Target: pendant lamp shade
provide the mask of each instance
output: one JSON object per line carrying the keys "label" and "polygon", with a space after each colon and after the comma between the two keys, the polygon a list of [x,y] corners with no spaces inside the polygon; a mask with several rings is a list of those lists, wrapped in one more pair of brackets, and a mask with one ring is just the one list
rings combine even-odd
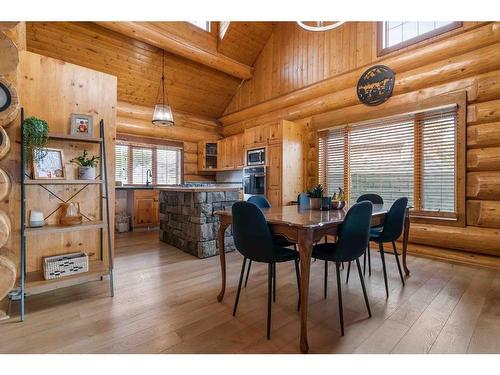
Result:
{"label": "pendant lamp shade", "polygon": [[152,122],[155,126],[160,126],[164,127],[173,126],[174,124],[173,116],[171,108],[168,104],[157,104],[155,106],[153,115]]}
{"label": "pendant lamp shade", "polygon": [[166,98],[165,87],[165,74],[164,70],[165,66],[164,57],[165,52],[163,50],[162,59],[162,67],[161,86],[162,94],[161,99],[161,103],[155,105],[152,121],[153,125],[160,127],[169,127],[174,125],[174,120],[172,110]]}

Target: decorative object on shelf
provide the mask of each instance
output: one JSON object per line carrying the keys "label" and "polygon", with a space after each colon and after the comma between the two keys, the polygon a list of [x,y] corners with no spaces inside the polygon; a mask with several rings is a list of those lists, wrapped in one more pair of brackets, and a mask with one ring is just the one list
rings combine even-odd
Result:
{"label": "decorative object on shelf", "polygon": [[373,106],[381,104],[387,100],[392,94],[395,81],[395,74],[389,67],[382,65],[376,65],[371,67],[364,72],[360,78],[357,85],[357,94],[360,101],[365,104]]}
{"label": "decorative object on shelf", "polygon": [[0,126],[0,159],[3,159],[10,150],[10,139],[5,131],[3,127]]}
{"label": "decorative object on shelf", "polygon": [[166,96],[165,83],[165,62],[164,60],[166,51],[162,50],[162,64],[161,89],[162,90],[161,103],[155,105],[152,121],[153,125],[161,127],[169,127],[174,125],[173,113],[169,104],[168,103],[168,97]]}
{"label": "decorative object on shelf", "polygon": [[77,114],[71,114],[71,130],[70,134],[74,136],[79,136],[92,138],[93,134],[93,115]]}
{"label": "decorative object on shelf", "polygon": [[69,161],[78,165],[78,179],[83,180],[94,180],[96,177],[96,167],[100,157],[96,156],[88,157],[88,151],[84,148],[83,154]]}
{"label": "decorative object on shelf", "polygon": [[0,60],[0,74],[3,75],[13,72],[17,67],[19,63],[19,53],[16,44],[6,35],[0,31],[0,51],[2,51],[2,57]]}
{"label": "decorative object on shelf", "polygon": [[43,212],[34,210],[30,210],[30,220],[29,225],[31,228],[42,227],[47,224],[45,223]]}
{"label": "decorative object on shelf", "polygon": [[340,26],[346,22],[344,21],[297,21],[297,24],[302,28],[306,30],[316,32],[320,32],[332,30]]}
{"label": "decorative object on shelf", "polygon": [[80,212],[80,206],[79,202],[71,202],[67,203],[61,203],[61,213],[59,221],[61,225],[77,225],[82,223],[82,216]]}
{"label": "decorative object on shelf", "polygon": [[25,164],[27,166],[34,164],[43,160],[47,153],[46,147],[48,143],[49,135],[49,128],[46,121],[33,117],[29,117],[23,121],[22,127],[23,135],[23,141]]}
{"label": "decorative object on shelf", "polygon": [[[44,155],[42,159],[38,161],[34,160],[33,165],[33,179],[57,179],[62,180],[66,178],[65,167],[63,161],[64,159],[63,154],[63,150],[59,149],[46,148],[44,151]],[[36,158],[37,150],[35,148],[33,158]]]}
{"label": "decorative object on shelf", "polygon": [[7,127],[14,121],[18,114],[20,106],[19,102],[19,98],[16,89],[6,80],[0,77],[0,126]]}
{"label": "decorative object on shelf", "polygon": [[338,193],[334,193],[333,197],[332,198],[332,208],[335,209],[342,209],[345,207],[346,203],[345,193],[344,193],[343,189],[339,187],[338,189],[339,191]]}
{"label": "decorative object on shelf", "polygon": [[321,184],[319,184],[313,189],[308,191],[307,194],[310,199],[311,204],[310,205],[311,209],[320,209],[321,207],[321,203],[324,191],[324,189]]}
{"label": "decorative object on shelf", "polygon": [[81,273],[88,272],[89,268],[89,262],[87,254],[80,252],[72,253],[61,255],[46,257],[44,259],[44,278],[47,280],[55,279]]}
{"label": "decorative object on shelf", "polygon": [[0,211],[0,248],[4,246],[7,242],[10,236],[11,230],[11,222],[8,215],[3,211]]}
{"label": "decorative object on shelf", "polygon": [[7,198],[10,193],[12,185],[11,179],[10,176],[4,169],[0,168],[0,201],[2,201]]}

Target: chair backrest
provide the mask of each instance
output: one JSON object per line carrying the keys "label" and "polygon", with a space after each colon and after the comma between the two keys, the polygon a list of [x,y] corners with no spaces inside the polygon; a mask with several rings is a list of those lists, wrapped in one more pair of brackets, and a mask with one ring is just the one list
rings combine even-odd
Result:
{"label": "chair backrest", "polygon": [[236,248],[242,255],[251,260],[259,262],[272,262],[274,258],[274,247],[271,232],[264,215],[259,207],[252,203],[241,201],[232,204],[232,229],[234,241]]}
{"label": "chair backrest", "polygon": [[402,233],[404,225],[405,216],[408,203],[408,198],[403,197],[396,200],[391,207],[386,216],[384,222],[381,240],[385,242],[394,241],[399,238]]}
{"label": "chair backrest", "polygon": [[267,197],[262,196],[254,195],[256,196],[251,196],[247,201],[251,203],[252,203],[260,208],[270,208],[271,206],[269,202],[266,198]]}
{"label": "chair backrest", "polygon": [[303,192],[298,195],[297,200],[299,206],[306,208],[306,207],[310,207],[310,197],[307,195],[308,194]]}
{"label": "chair backrest", "polygon": [[368,245],[371,221],[373,206],[371,202],[367,201],[363,201],[352,206],[346,215],[344,221],[339,228],[337,236],[338,236],[337,247],[335,254],[335,259],[337,262],[350,261],[357,259],[364,253]]}
{"label": "chair backrest", "polygon": [[360,196],[357,200],[357,202],[365,201],[369,201],[373,204],[382,204],[384,203],[383,199],[380,195],[371,193],[369,194],[364,194]]}

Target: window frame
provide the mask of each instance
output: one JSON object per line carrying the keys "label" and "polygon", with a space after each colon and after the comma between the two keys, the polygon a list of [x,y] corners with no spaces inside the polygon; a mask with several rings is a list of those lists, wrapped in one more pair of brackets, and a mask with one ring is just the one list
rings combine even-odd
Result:
{"label": "window frame", "polygon": [[[156,148],[175,148],[180,150],[180,184],[184,184],[184,143],[175,141],[138,136],[126,134],[117,134],[116,138],[117,144],[124,144],[128,146],[128,156],[127,175],[129,179],[133,178],[133,174],[132,167],[133,163],[132,150],[134,148],[149,147],[153,149],[152,162],[153,167],[152,186],[164,186],[165,184],[157,185],[157,173],[156,152]],[[144,184],[132,183],[128,182],[123,186],[147,186]],[[116,160],[115,165],[116,167]]]}
{"label": "window frame", "polygon": [[456,21],[412,38],[404,41],[389,47],[384,47],[384,42],[383,38],[384,32],[384,23],[389,21],[377,21],[377,57],[383,56],[393,52],[413,45],[423,41],[440,35],[448,32],[454,30],[463,26],[463,21]]}
{"label": "window frame", "polygon": [[[441,107],[452,105],[457,105],[456,129],[455,168],[455,200],[456,212],[451,214],[447,212],[423,211],[417,211],[410,210],[410,216],[413,222],[427,224],[439,224],[455,226],[466,226],[466,144],[466,92],[459,92],[452,94],[447,94],[421,101],[420,103],[411,105],[405,105],[404,109],[400,107],[392,114],[382,117],[374,117],[370,119],[354,123],[349,123],[329,128],[319,129],[316,139],[316,149],[319,150],[319,145],[320,139],[319,132],[325,131],[331,129],[345,128],[348,130],[344,132],[344,188],[349,198],[351,192],[349,173],[349,144],[348,139],[350,127],[364,123],[380,120],[386,120],[392,117],[397,117],[426,111]],[[423,157],[421,148],[416,146],[416,142],[421,139],[422,126],[415,126],[414,131],[420,134],[415,134],[414,147],[414,200],[417,207],[420,205],[422,182],[416,179],[416,176],[422,177],[422,165]],[[317,154],[316,166],[319,168],[319,152]],[[319,169],[318,170],[318,180],[319,178]]]}

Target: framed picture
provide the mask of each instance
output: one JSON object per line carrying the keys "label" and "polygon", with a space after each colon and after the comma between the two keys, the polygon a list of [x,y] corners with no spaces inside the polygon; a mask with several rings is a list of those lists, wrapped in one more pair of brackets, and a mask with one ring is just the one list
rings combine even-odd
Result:
{"label": "framed picture", "polygon": [[93,115],[73,114],[71,116],[71,135],[77,136],[92,137],[93,133]]}
{"label": "framed picture", "polygon": [[61,180],[66,178],[66,174],[64,165],[63,150],[47,148],[45,156],[39,161],[33,163],[33,179],[56,179]]}

